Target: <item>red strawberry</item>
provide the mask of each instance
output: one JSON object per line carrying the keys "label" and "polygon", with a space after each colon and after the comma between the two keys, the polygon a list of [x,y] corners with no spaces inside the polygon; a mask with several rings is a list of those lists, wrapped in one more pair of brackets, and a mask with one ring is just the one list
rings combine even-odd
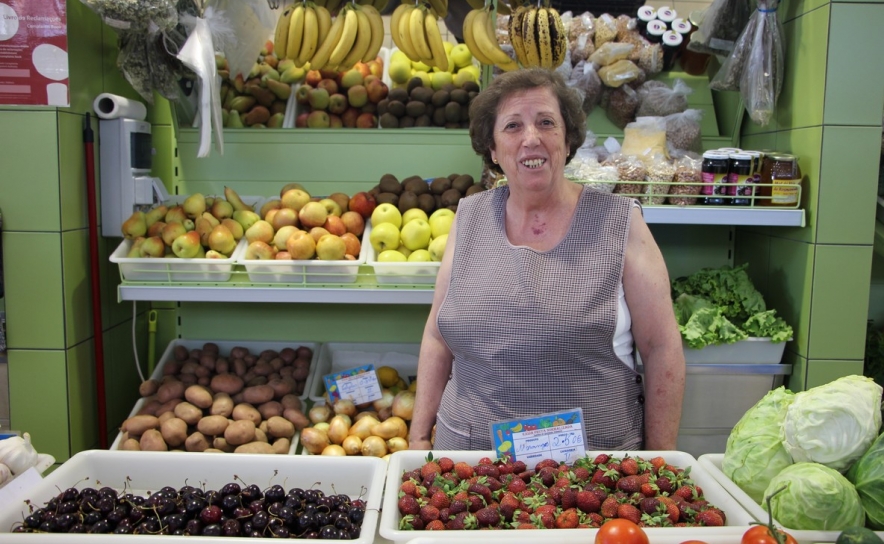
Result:
{"label": "red strawberry", "polygon": [[721,518],[723,523],[726,523],[727,519],[725,513],[721,510],[718,508],[713,507],[708,509],[713,511],[718,514]]}
{"label": "red strawberry", "polygon": [[646,483],[640,485],[640,493],[646,497],[655,497],[658,493],[658,489],[656,488],[656,484]]}
{"label": "red strawberry", "polygon": [[506,521],[512,521],[515,513],[521,506],[520,500],[513,495],[507,494],[501,499],[499,509],[501,514]]}
{"label": "red strawberry", "polygon": [[454,465],[453,470],[456,475],[462,480],[468,479],[474,476],[475,474],[472,466],[464,462],[459,462]]}
{"label": "red strawberry", "polygon": [[492,493],[488,486],[478,483],[470,484],[467,490],[471,495],[477,495],[481,496],[484,500],[486,505],[490,503],[492,499]]}
{"label": "red strawberry", "polygon": [[510,481],[506,487],[507,490],[514,493],[521,493],[527,489],[527,484],[522,480],[518,478],[515,478],[511,481]]}
{"label": "red strawberry", "polygon": [[597,465],[603,464],[607,463],[610,459],[610,456],[607,454],[600,454],[594,459],[593,463]]}
{"label": "red strawberry", "polygon": [[403,472],[402,478],[402,482],[404,482],[412,479],[418,481],[422,479],[420,475],[420,469],[415,469],[411,471],[407,471]]}
{"label": "red strawberry", "polygon": [[620,504],[617,511],[617,517],[627,519],[637,524],[641,521],[641,511],[633,505],[629,504]]}
{"label": "red strawberry", "polygon": [[653,515],[657,513],[659,508],[660,503],[658,499],[653,497],[648,497],[641,500],[639,504],[640,510],[644,513],[649,515]]}
{"label": "red strawberry", "polygon": [[449,512],[452,515],[456,515],[463,512],[467,512],[469,508],[469,504],[468,499],[457,499],[450,501]]}
{"label": "red strawberry", "polygon": [[557,479],[557,473],[556,469],[547,466],[540,469],[537,473],[540,479],[544,486],[548,487],[552,487],[555,483]]}
{"label": "red strawberry", "polygon": [[450,519],[446,524],[446,530],[460,530],[473,529],[477,528],[477,522],[475,517],[465,512],[457,515]]}
{"label": "red strawberry", "polygon": [[600,503],[604,501],[608,496],[607,489],[603,486],[594,486],[590,487],[587,487],[587,490],[592,492],[598,498]]}
{"label": "red strawberry", "polygon": [[589,514],[590,523],[591,527],[599,528],[601,525],[605,521],[601,514],[597,512],[593,512]]}
{"label": "red strawberry", "polygon": [[696,516],[695,520],[699,523],[706,526],[724,526],[724,521],[717,511],[713,509],[708,509],[701,512]]}
{"label": "red strawberry", "polygon": [[574,480],[579,483],[587,482],[591,476],[591,474],[587,468],[580,466],[582,467],[577,467],[573,469]]}
{"label": "red strawberry", "polygon": [[526,522],[519,522],[515,524],[514,525],[516,529],[526,530],[537,529],[537,528],[530,520]]}
{"label": "red strawberry", "polygon": [[533,526],[531,519],[532,513],[526,510],[521,510],[516,514],[514,522],[521,524],[532,524]]}
{"label": "red strawberry", "polygon": [[554,484],[555,487],[568,488],[571,484],[571,483],[570,479],[566,476],[560,476],[556,481]]}
{"label": "red strawberry", "polygon": [[640,474],[639,473],[638,477],[641,484],[645,484],[650,482],[652,474],[649,472],[644,472]]}
{"label": "red strawberry", "polygon": [[564,510],[561,514],[559,514],[555,520],[555,527],[560,529],[565,528],[576,528],[579,522],[579,518],[576,509],[572,508]]}
{"label": "red strawberry", "polygon": [[453,460],[447,457],[442,457],[437,460],[442,473],[450,472],[454,469],[454,464]]}
{"label": "red strawberry", "polygon": [[400,520],[399,527],[400,530],[422,530],[426,527],[423,522],[420,518],[413,515],[407,515]]}
{"label": "red strawberry", "polygon": [[501,522],[501,515],[499,509],[494,507],[484,507],[474,514],[480,527],[496,527]]}
{"label": "red strawberry", "polygon": [[500,480],[492,477],[487,477],[486,484],[489,489],[492,493],[492,494],[497,491],[503,487],[503,485]]}
{"label": "red strawberry", "polygon": [[641,485],[640,481],[637,476],[633,475],[628,475],[618,480],[616,486],[617,489],[627,493],[635,493],[640,491]]}
{"label": "red strawberry", "polygon": [[425,525],[425,530],[445,530],[445,524],[440,520],[435,520]]}
{"label": "red strawberry", "polygon": [[444,491],[438,490],[431,495],[429,500],[429,504],[439,509],[448,508],[450,505],[450,501],[448,497]]}
{"label": "red strawberry", "polygon": [[485,501],[480,495],[470,495],[468,499],[469,503],[468,510],[469,512],[474,513],[486,506],[487,503]]}
{"label": "red strawberry", "polygon": [[428,460],[420,469],[421,478],[424,482],[429,479],[434,479],[437,475],[441,475],[443,471],[441,469],[440,465],[429,456],[428,455]]}
{"label": "red strawberry", "polygon": [[579,491],[576,495],[576,505],[579,510],[585,513],[599,512],[601,502],[597,496],[590,491],[583,490],[585,491]]}
{"label": "red strawberry", "polygon": [[667,477],[658,477],[655,482],[660,491],[667,494],[672,493],[673,487],[671,480]]}
{"label": "red strawberry", "polygon": [[613,489],[616,484],[613,474],[605,469],[599,468],[594,473],[591,481],[593,484],[597,484],[605,486],[606,488]]}
{"label": "red strawberry", "polygon": [[553,504],[557,505],[561,504],[562,493],[565,488],[557,487],[554,486],[548,489],[546,496]]}
{"label": "red strawberry", "polygon": [[634,458],[625,457],[627,458],[622,459],[620,464],[622,472],[626,475],[637,475],[639,471],[639,466],[637,460]]}
{"label": "red strawberry", "polygon": [[679,519],[686,520],[693,520],[697,514],[697,510],[692,503],[686,501],[678,502],[679,513],[680,511]]}
{"label": "red strawberry", "polygon": [[613,518],[617,517],[617,513],[619,505],[618,501],[613,497],[607,497],[602,503],[600,507],[600,512],[603,517],[608,518]]}
{"label": "red strawberry", "polygon": [[474,467],[475,474],[479,476],[486,476],[492,478],[499,479],[500,475],[500,472],[497,466],[489,464],[480,464]]}
{"label": "red strawberry", "polygon": [[577,504],[577,493],[574,489],[568,488],[563,488],[561,492],[561,499],[560,501],[562,508],[566,510],[571,508],[575,508]]}
{"label": "red strawberry", "polygon": [[399,511],[401,515],[414,515],[418,514],[420,510],[420,506],[415,497],[411,495],[404,495],[399,499],[398,504]]}
{"label": "red strawberry", "polygon": [[663,457],[657,457],[650,459],[649,461],[652,466],[654,472],[658,472],[665,467],[667,463]]}
{"label": "red strawberry", "polygon": [[512,473],[519,474],[527,470],[526,464],[522,461],[516,461],[512,462]]}
{"label": "red strawberry", "polygon": [[696,510],[701,511],[699,510],[704,510],[709,507],[709,504],[707,500],[703,499],[698,499],[693,501],[693,505]]}
{"label": "red strawberry", "polygon": [[676,503],[669,497],[665,496],[661,496],[657,498],[661,504],[665,506],[669,519],[673,524],[678,522],[680,515],[680,511]]}
{"label": "red strawberry", "polygon": [[419,515],[421,519],[425,524],[429,524],[431,522],[440,518],[440,514],[439,509],[430,505],[426,505],[422,507],[421,506]]}
{"label": "red strawberry", "polygon": [[550,529],[555,527],[555,515],[550,512],[543,512],[538,514],[537,513],[533,514],[531,518],[533,523],[537,526],[545,528]]}
{"label": "red strawberry", "polygon": [[537,463],[534,470],[539,473],[544,467],[548,467],[558,469],[559,465],[557,461],[550,459],[544,459]]}
{"label": "red strawberry", "polygon": [[490,465],[494,463],[493,460],[488,457],[483,457],[479,460],[479,464],[485,464]]}

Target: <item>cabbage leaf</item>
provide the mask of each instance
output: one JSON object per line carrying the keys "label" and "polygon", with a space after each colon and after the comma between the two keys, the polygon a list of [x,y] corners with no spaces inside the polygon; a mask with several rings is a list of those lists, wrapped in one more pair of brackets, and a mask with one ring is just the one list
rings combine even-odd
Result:
{"label": "cabbage leaf", "polygon": [[867,526],[876,530],[884,530],[884,434],[881,434],[867,451],[855,462],[847,473],[847,477],[854,485],[859,495],[861,503],[866,514]]}
{"label": "cabbage leaf", "polygon": [[[839,531],[852,526],[862,526],[866,517],[858,494],[852,483],[837,471],[818,463],[798,462],[785,468],[771,480],[764,493],[765,497],[773,494],[771,501],[771,513],[776,521],[783,525],[787,530],[814,530]],[[782,487],[783,491],[774,493]]]}

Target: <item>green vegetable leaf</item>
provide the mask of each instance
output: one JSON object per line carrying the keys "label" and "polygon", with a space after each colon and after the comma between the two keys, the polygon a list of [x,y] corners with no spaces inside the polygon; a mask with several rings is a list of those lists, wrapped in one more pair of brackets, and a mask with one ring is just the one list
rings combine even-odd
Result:
{"label": "green vegetable leaf", "polygon": [[782,318],[776,316],[776,310],[772,309],[750,316],[743,325],[742,329],[751,336],[760,337],[770,337],[772,342],[782,342],[787,341],[792,337],[793,331],[792,327],[785,322]]}
{"label": "green vegetable leaf", "polygon": [[702,307],[693,313],[684,325],[679,325],[679,329],[685,342],[692,348],[700,349],[708,345],[733,343],[749,336],[742,331],[724,316],[720,308],[714,307]]}
{"label": "green vegetable leaf", "polygon": [[752,315],[767,310],[762,296],[755,288],[746,272],[747,264],[735,268],[726,266],[715,269],[711,268],[705,268],[687,277],[675,280],[672,284],[674,297],[686,293],[704,298],[720,308],[725,317],[738,322],[747,319]]}

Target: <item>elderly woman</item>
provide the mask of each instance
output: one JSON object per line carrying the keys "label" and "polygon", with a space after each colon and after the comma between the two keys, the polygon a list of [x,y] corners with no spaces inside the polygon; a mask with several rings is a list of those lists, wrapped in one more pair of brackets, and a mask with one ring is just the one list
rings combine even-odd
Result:
{"label": "elderly woman", "polygon": [[[491,422],[577,408],[582,409],[586,450],[670,450],[676,447],[685,379],[684,355],[671,304],[668,273],[661,255],[634,199],[598,192],[565,179],[563,169],[585,139],[585,119],[578,96],[552,71],[539,68],[518,70],[500,75],[472,101],[470,110],[472,146],[488,167],[506,175],[507,185],[462,199],[449,237],[421,347],[417,378],[419,383],[410,434],[411,449],[430,449],[434,423],[436,450],[492,450]],[[635,370],[634,345],[644,364],[644,378]]]}

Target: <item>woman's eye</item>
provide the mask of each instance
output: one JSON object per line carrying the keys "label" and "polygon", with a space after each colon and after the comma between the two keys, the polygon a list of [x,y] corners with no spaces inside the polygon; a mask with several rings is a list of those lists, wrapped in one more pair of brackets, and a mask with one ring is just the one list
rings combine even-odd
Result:
{"label": "woman's eye", "polygon": [[505,129],[509,130],[513,129],[518,128],[518,123],[512,122],[505,124]]}
{"label": "woman's eye", "polygon": [[541,121],[542,126],[548,127],[552,127],[556,126],[556,122],[551,119],[545,119]]}

